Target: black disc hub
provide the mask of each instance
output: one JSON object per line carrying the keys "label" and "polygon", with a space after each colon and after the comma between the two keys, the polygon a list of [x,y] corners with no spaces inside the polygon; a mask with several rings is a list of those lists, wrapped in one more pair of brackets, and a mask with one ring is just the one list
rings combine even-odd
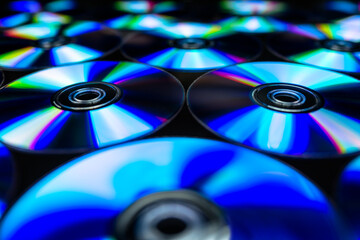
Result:
{"label": "black disc hub", "polygon": [[200,38],[184,38],[180,39],[170,40],[170,46],[181,49],[189,49],[187,50],[196,49],[200,49],[209,47],[211,44],[211,42],[209,40]]}
{"label": "black disc hub", "polygon": [[223,239],[231,239],[225,237],[229,235],[227,226],[221,213],[217,207],[194,192],[183,190],[181,191],[164,192],[152,194],[141,199],[136,202],[123,212],[117,219],[115,233],[117,239],[142,240],[150,239],[165,240],[210,239]]}
{"label": "black disc hub", "polygon": [[359,43],[343,40],[334,40],[328,39],[330,40],[324,40],[321,42],[321,46],[328,49],[336,51],[349,52],[353,52],[358,51],[360,50],[360,46]]}
{"label": "black disc hub", "polygon": [[302,86],[292,84],[282,83],[278,83],[274,84],[264,84],[257,87],[252,91],[251,96],[254,101],[259,105],[269,109],[278,111],[282,112],[299,113],[315,111],[323,106],[323,101],[321,96],[316,92],[312,90]]}
{"label": "black disc hub", "polygon": [[49,49],[61,46],[68,44],[72,42],[72,39],[68,37],[62,36],[56,36],[58,37],[53,37],[41,39],[37,41],[36,46],[45,49]]}
{"label": "black disc hub", "polygon": [[81,83],[68,86],[56,92],[52,99],[53,105],[60,109],[72,111],[85,111],[92,110],[104,107],[109,105],[121,99],[121,91],[119,87],[113,84],[102,82],[87,82],[85,83]]}

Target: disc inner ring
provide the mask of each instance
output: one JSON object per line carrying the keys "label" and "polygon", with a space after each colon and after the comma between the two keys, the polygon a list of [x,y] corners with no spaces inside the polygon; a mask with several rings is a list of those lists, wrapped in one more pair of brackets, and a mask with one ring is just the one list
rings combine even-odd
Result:
{"label": "disc inner ring", "polygon": [[269,92],[267,97],[269,98],[272,103],[279,105],[286,106],[290,106],[288,107],[304,104],[306,100],[306,97],[300,92],[288,89],[286,90],[280,89],[276,89]]}
{"label": "disc inner ring", "polygon": [[201,38],[182,38],[180,39],[170,40],[169,45],[173,47],[181,49],[185,49],[189,50],[196,49],[208,48],[211,44],[211,41]]}
{"label": "disc inner ring", "polygon": [[348,52],[352,52],[359,51],[360,49],[360,45],[357,43],[349,41],[344,40],[340,40],[329,39],[325,40],[322,40],[320,43],[321,47],[325,47],[324,48],[336,51]]}
{"label": "disc inner ring", "polygon": [[206,239],[214,232],[218,233],[225,228],[227,228],[223,215],[217,207],[196,193],[191,191],[183,190],[178,191],[162,192],[149,195],[137,201],[129,207],[121,214],[117,217],[115,228],[115,234],[118,239],[129,239],[133,240],[154,239],[162,240],[173,239],[183,240],[188,239]]}
{"label": "disc inner ring", "polygon": [[70,93],[69,98],[70,101],[75,104],[83,103],[84,104],[95,104],[99,102],[106,96],[106,92],[102,89],[100,88],[90,87],[78,89]]}
{"label": "disc inner ring", "polygon": [[278,111],[283,112],[298,113],[311,112],[317,110],[323,106],[323,100],[321,96],[316,92],[308,88],[299,85],[283,83],[276,83],[272,84],[264,84],[257,87],[251,92],[251,97],[254,102],[261,106],[269,109]]}
{"label": "disc inner ring", "polygon": [[85,111],[92,110],[104,107],[116,102],[120,100],[122,93],[121,89],[116,85],[108,83],[102,82],[86,82],[68,86],[58,91],[53,95],[52,100],[53,105],[58,108],[63,110],[76,111]]}
{"label": "disc inner ring", "polygon": [[41,40],[36,41],[35,45],[40,48],[42,48],[48,50],[52,48],[58,47],[61,46],[68,44],[72,42],[72,38],[67,37],[63,36],[55,36],[57,37],[52,37],[40,39]]}

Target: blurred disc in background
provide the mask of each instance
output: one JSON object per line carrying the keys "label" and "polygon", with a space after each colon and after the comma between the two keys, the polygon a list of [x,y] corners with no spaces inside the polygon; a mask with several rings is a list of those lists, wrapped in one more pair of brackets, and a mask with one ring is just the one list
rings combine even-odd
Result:
{"label": "blurred disc in background", "polygon": [[341,24],[317,24],[315,25],[308,24],[302,25],[292,26],[287,33],[280,33],[271,37],[268,42],[270,50],[277,55],[287,60],[296,62],[334,70],[357,73],[360,72],[360,64],[359,60],[360,54],[360,31],[355,28]]}
{"label": "blurred disc in background", "polygon": [[230,31],[222,30],[221,26],[217,25],[197,23],[192,23],[181,23],[169,25],[146,34],[138,34],[127,39],[123,46],[123,50],[127,56],[140,62],[163,68],[186,71],[202,71],[231,65],[251,60],[258,56],[261,51],[261,45],[256,39],[250,36],[235,33]]}
{"label": "blurred disc in background", "polygon": [[10,239],[133,239],[137,240],[152,239],[287,239],[348,239],[347,233],[343,231],[340,220],[330,203],[317,187],[299,173],[279,161],[253,151],[229,144],[211,140],[191,138],[160,138],[140,141],[135,143],[117,146],[94,152],[74,160],[57,169],[38,182],[18,200],[4,218],[0,232],[1,238],[5,240]]}
{"label": "blurred disc in background", "polygon": [[25,70],[38,69],[92,60],[102,57],[118,49],[121,43],[121,38],[117,32],[97,22],[85,21],[79,21],[68,25],[60,24],[54,24],[38,23],[30,24],[6,30],[2,34],[0,38],[0,67],[10,69]]}

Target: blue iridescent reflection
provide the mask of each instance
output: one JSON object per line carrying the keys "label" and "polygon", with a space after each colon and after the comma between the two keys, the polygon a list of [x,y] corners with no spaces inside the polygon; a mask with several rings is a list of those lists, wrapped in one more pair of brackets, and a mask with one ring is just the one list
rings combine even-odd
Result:
{"label": "blue iridescent reflection", "polygon": [[360,239],[360,157],[357,157],[346,167],[341,176],[339,185],[338,190],[338,199],[340,203],[341,208],[345,213],[347,217],[349,222],[356,234],[357,239]]}
{"label": "blue iridescent reflection", "polygon": [[6,209],[7,205],[7,199],[13,178],[13,167],[10,153],[7,149],[3,144],[0,144],[0,218],[1,220],[2,216]]}
{"label": "blue iridescent reflection", "polygon": [[331,206],[322,193],[310,182],[296,171],[271,158],[256,152],[229,144],[210,140],[190,138],[160,138],[140,141],[130,144],[108,148],[86,155],[66,164],[47,176],[30,189],[13,207],[5,217],[1,227],[1,239],[113,239],[111,230],[116,216],[136,200],[149,194],[169,190],[188,189],[197,191],[203,196],[211,200],[221,208],[226,215],[231,232],[231,239],[268,239],[269,235],[273,239],[338,239],[345,236],[341,232]]}

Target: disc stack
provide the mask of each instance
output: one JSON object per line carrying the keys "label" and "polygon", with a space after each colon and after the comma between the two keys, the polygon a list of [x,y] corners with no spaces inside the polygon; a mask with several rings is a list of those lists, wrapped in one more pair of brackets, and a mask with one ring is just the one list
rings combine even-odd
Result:
{"label": "disc stack", "polygon": [[320,2],[248,0],[179,0],[116,0],[108,1],[86,0],[2,0],[0,6],[0,240],[281,240],[355,240],[360,238],[360,186],[359,182],[360,146],[360,19],[358,3],[346,1],[324,1]]}

